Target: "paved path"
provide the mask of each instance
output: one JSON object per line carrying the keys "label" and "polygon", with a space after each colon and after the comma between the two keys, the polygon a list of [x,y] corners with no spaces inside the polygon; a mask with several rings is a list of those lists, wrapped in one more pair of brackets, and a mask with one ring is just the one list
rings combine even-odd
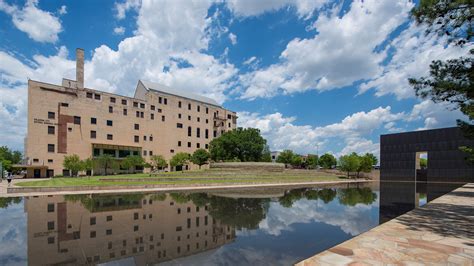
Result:
{"label": "paved path", "polygon": [[[43,195],[60,195],[83,194],[104,194],[129,193],[152,192],[183,191],[201,191],[205,190],[228,189],[262,188],[283,187],[297,187],[320,186],[339,185],[361,183],[369,183],[375,181],[365,180],[350,180],[346,181],[327,181],[305,182],[281,183],[250,184],[205,185],[187,186],[180,186],[146,187],[135,186],[136,188],[117,189],[119,187],[108,186],[110,187],[103,187],[97,190],[77,190],[63,191],[31,192],[11,193],[7,193],[7,182],[3,181],[0,185],[0,197],[36,196]],[[31,179],[14,179],[12,185],[13,186],[20,182],[31,181]],[[34,179],[37,180],[45,180],[43,179]]]}
{"label": "paved path", "polygon": [[341,244],[298,263],[297,266],[316,265],[474,265],[474,183],[470,183],[426,204],[425,206],[418,208]]}

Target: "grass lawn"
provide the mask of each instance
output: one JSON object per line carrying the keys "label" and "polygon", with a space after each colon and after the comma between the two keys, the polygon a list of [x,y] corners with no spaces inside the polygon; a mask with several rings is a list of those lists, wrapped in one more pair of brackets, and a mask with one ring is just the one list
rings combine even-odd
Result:
{"label": "grass lawn", "polygon": [[282,172],[252,171],[230,170],[212,170],[206,170],[164,173],[151,176],[147,174],[137,174],[83,177],[52,178],[48,180],[36,181],[29,181],[18,183],[15,186],[28,187],[54,187],[77,186],[104,186],[139,185],[184,185],[230,184],[278,183],[295,182],[309,182],[338,181],[346,178],[343,177],[313,170],[286,170]]}

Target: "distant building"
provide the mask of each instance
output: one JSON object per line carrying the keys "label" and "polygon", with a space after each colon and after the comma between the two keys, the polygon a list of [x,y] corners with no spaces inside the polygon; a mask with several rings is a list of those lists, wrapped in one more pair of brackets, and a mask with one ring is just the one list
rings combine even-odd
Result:
{"label": "distant building", "polygon": [[271,155],[272,162],[276,162],[278,158],[278,156],[279,156],[281,152],[279,151],[273,151],[272,150]]}
{"label": "distant building", "polygon": [[225,109],[213,99],[139,79],[133,98],[91,89],[84,87],[84,52],[79,48],[76,53],[76,80],[63,79],[61,86],[30,80],[28,84],[28,130],[25,145],[27,177],[50,177],[56,175],[69,175],[68,171],[62,168],[64,155],[78,154],[83,159],[108,154],[120,160],[129,155],[142,155],[148,162],[151,155],[163,155],[167,160],[178,152],[193,152],[199,148],[208,149],[209,142],[225,132],[236,128],[237,118],[236,113]]}

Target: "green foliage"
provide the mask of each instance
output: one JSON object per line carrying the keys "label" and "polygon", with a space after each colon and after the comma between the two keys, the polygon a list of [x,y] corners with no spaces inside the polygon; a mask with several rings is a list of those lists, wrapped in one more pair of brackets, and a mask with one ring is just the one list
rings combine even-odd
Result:
{"label": "green foliage", "polygon": [[21,203],[21,200],[23,200],[19,197],[0,197],[0,208],[6,208],[11,205]]}
{"label": "green foliage", "polygon": [[143,157],[136,155],[131,155],[133,156],[128,156],[124,159],[122,161],[120,164],[122,167],[129,170],[134,169],[137,167],[139,167],[144,166],[145,162],[143,158]]}
{"label": "green foliage", "polygon": [[188,163],[191,157],[189,153],[181,152],[180,152],[176,154],[171,158],[170,163],[171,167],[182,167]]}
{"label": "green foliage", "polygon": [[199,165],[199,168],[201,168],[201,166],[208,163],[210,156],[210,154],[204,149],[198,149],[192,154],[191,158],[191,162],[197,165]]}
{"label": "green foliage", "polygon": [[323,202],[327,204],[328,203],[332,201],[336,197],[337,193],[334,189],[325,188],[318,191],[318,196]]}
{"label": "green foliage", "polygon": [[[2,164],[3,170],[9,171],[11,170],[12,162],[10,160],[0,159],[0,161]],[[0,177],[2,174],[3,173],[0,173]]]}
{"label": "green foliage", "polygon": [[422,169],[426,169],[428,165],[426,164],[428,164],[428,160],[425,158],[420,158],[420,166]]}
{"label": "green foliage", "polygon": [[[431,62],[430,69],[430,75],[427,77],[422,77],[418,79],[410,78],[409,82],[415,90],[417,95],[422,98],[429,98],[435,102],[449,102],[455,105],[468,117],[469,121],[458,120],[457,123],[467,138],[474,139],[474,86],[473,82],[474,78],[474,73],[473,69],[474,61],[474,49],[471,49],[466,57],[462,57],[445,61],[436,60]],[[412,15],[416,18],[417,22],[427,25],[427,32],[436,32],[440,35],[444,35],[448,37],[448,41],[462,46],[466,43],[471,43],[474,37],[473,25],[474,7],[474,2],[471,0],[421,0],[420,4],[415,7],[412,11]],[[473,147],[460,147],[460,150],[467,153],[466,161],[474,163],[474,151]]]}
{"label": "green foliage", "polygon": [[277,160],[275,160],[279,163],[284,163],[286,168],[288,164],[292,164],[294,156],[294,155],[293,151],[289,150],[284,150],[279,154]]}
{"label": "green foliage", "polygon": [[359,168],[361,163],[360,158],[356,153],[352,153],[349,155],[345,155],[340,157],[339,161],[339,165],[341,170],[347,172],[347,175],[349,178],[350,172],[354,172],[358,171]]}
{"label": "green foliage", "polygon": [[94,159],[97,165],[104,170],[104,175],[107,175],[107,170],[109,169],[113,169],[117,168],[117,164],[115,158],[110,155],[106,154],[104,154],[99,156]]}
{"label": "green foliage", "polygon": [[366,155],[360,156],[359,155],[360,160],[360,164],[358,169],[357,171],[359,176],[360,171],[361,172],[367,172],[365,173],[371,172],[373,167],[377,162],[378,161],[376,157],[373,154],[369,153],[364,154]]}
{"label": "green foliage", "polygon": [[291,165],[294,167],[301,167],[303,163],[303,160],[301,156],[297,154],[295,154],[292,159],[291,161]]}
{"label": "green foliage", "polygon": [[187,194],[183,193],[174,192],[169,194],[172,199],[177,203],[180,204],[184,204],[190,201],[190,199]]}
{"label": "green foliage", "polygon": [[305,197],[309,200],[317,200],[319,197],[318,191],[313,189],[310,189],[308,190],[304,193]]}
{"label": "green foliage", "polygon": [[212,140],[209,146],[210,156],[213,161],[224,161],[233,160],[236,158],[243,162],[256,162],[261,161],[265,150],[266,140],[260,135],[260,131],[258,129],[250,128],[242,129],[244,128],[236,128],[238,129],[226,132],[219,137]]}
{"label": "green foliage", "polygon": [[93,159],[92,158],[88,158],[82,161],[82,163],[83,166],[82,167],[84,171],[92,171],[94,169],[95,163]]}
{"label": "green foliage", "polygon": [[3,168],[5,170],[10,171],[13,164],[18,164],[21,162],[22,156],[21,152],[17,151],[13,151],[11,150],[6,146],[1,146],[0,149],[0,162],[2,162]]}
{"label": "green foliage", "polygon": [[75,154],[71,155],[68,155],[64,156],[63,167],[66,169],[70,170],[71,174],[71,176],[77,176],[78,172],[82,170],[83,170],[83,164],[79,156]]}
{"label": "green foliage", "polygon": [[336,165],[337,163],[337,162],[336,158],[332,155],[328,153],[327,153],[323,155],[319,158],[319,165],[323,168],[329,169]]}
{"label": "green foliage", "polygon": [[154,155],[150,157],[151,163],[150,163],[153,169],[162,169],[167,167],[167,162],[165,158],[161,155]]}
{"label": "green foliage", "polygon": [[307,162],[307,168],[310,169],[316,169],[318,165],[318,155],[316,155],[308,154],[306,162]]}
{"label": "green foliage", "polygon": [[268,145],[265,145],[265,147],[262,153],[262,156],[260,161],[263,162],[272,162],[271,153]]}

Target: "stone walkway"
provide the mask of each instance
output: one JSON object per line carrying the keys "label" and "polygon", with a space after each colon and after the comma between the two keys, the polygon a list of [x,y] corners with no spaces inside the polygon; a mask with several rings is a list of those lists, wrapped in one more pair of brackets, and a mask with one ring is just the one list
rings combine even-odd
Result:
{"label": "stone walkway", "polygon": [[422,207],[418,208],[341,244],[298,263],[297,266],[316,265],[474,265],[474,183],[470,183],[433,201]]}

